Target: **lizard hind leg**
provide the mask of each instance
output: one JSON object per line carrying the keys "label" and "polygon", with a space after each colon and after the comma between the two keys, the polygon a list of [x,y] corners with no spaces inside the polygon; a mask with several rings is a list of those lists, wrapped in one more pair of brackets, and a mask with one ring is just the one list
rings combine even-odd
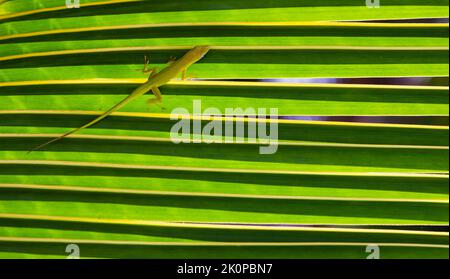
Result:
{"label": "lizard hind leg", "polygon": [[145,55],[144,58],[144,66],[142,70],[142,73],[146,74],[150,73],[150,77],[154,76],[158,71],[158,67],[149,68],[150,62],[150,61],[147,55]]}
{"label": "lizard hind leg", "polygon": [[157,87],[155,87],[151,89],[152,92],[155,96],[155,98],[149,99],[147,102],[148,105],[150,106],[154,104],[155,104],[161,107],[162,110],[165,110],[165,108],[161,106],[162,100],[162,95],[160,91]]}
{"label": "lizard hind leg", "polygon": [[146,72],[145,73],[151,72],[150,73],[150,74],[148,78],[149,79],[150,79],[157,74],[159,69],[158,67],[155,67],[150,69]]}

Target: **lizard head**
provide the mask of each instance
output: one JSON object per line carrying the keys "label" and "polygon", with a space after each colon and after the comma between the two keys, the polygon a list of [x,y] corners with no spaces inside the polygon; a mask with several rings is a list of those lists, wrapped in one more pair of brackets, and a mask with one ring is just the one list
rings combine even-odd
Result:
{"label": "lizard head", "polygon": [[212,48],[209,46],[195,46],[190,52],[196,59],[197,57],[197,61],[204,57],[208,51]]}

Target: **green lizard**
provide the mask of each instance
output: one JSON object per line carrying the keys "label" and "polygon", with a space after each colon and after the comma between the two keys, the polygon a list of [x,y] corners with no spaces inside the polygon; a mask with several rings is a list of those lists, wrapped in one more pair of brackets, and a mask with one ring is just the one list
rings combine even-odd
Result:
{"label": "green lizard", "polygon": [[58,137],[36,147],[29,151],[30,152],[40,149],[49,144],[53,143],[62,139],[85,128],[87,128],[97,123],[121,108],[134,99],[150,91],[155,95],[155,98],[149,100],[148,105],[160,103],[162,102],[162,95],[159,88],[178,76],[181,72],[183,75],[183,80],[185,77],[186,69],[193,64],[203,58],[210,49],[210,46],[196,46],[188,52],[181,58],[175,61],[170,61],[169,65],[159,72],[157,68],[147,69],[148,63],[147,57],[145,60],[145,64],[143,72],[146,73],[150,72],[150,75],[147,81],[136,89],[128,96],[120,102],[90,122],[80,127],[70,131]]}

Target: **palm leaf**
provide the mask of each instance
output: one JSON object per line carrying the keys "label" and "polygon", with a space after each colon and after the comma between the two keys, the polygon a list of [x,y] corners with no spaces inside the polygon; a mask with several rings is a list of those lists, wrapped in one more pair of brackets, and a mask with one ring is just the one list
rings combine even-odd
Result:
{"label": "palm leaf", "polygon": [[[448,87],[424,86],[303,84],[235,81],[230,79],[397,77],[442,77],[448,81],[448,23],[378,23],[357,21],[448,17],[448,0],[384,0],[380,9],[369,9],[359,0],[180,1],[162,2],[135,0],[83,1],[81,9],[66,9],[62,1],[11,1],[0,1],[0,258],[60,258],[66,256],[65,247],[71,243],[79,244],[84,258],[365,258],[367,245],[378,244],[383,258],[448,258],[448,233],[428,231],[431,226],[448,226],[448,126],[399,124],[378,124],[278,119],[279,145],[275,155],[259,155],[259,148],[268,143],[247,136],[230,139],[252,142],[173,144],[170,140],[170,128],[178,121],[156,107],[148,108],[142,97],[97,125],[37,152],[26,153],[33,147],[72,128],[82,125],[123,98],[146,79],[141,72],[144,55],[149,55],[152,64],[163,67],[170,56],[181,56],[194,45],[211,44],[212,51],[188,71],[193,77],[220,81],[173,81],[162,88],[166,111],[183,106],[191,111],[194,100],[201,100],[203,107],[216,107],[221,111],[236,107],[277,108],[281,116],[422,116],[448,118]],[[271,121],[252,118],[229,118],[222,115],[214,118],[189,117],[204,126],[212,119],[223,124],[269,125]],[[185,137],[200,136],[194,132],[181,135]]]}

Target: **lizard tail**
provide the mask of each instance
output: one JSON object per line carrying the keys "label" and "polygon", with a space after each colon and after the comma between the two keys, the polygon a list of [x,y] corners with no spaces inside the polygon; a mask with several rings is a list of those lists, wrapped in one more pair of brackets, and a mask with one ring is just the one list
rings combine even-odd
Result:
{"label": "lizard tail", "polygon": [[32,152],[40,149],[50,144],[60,140],[80,130],[85,127],[81,127],[68,132],[60,136],[42,144],[28,151],[27,154],[31,153]]}
{"label": "lizard tail", "polygon": [[127,97],[110,109],[90,122],[86,124],[81,127],[74,129],[60,136],[42,144],[34,148],[27,152],[27,154],[34,151],[38,150],[50,144],[58,141],[64,138],[85,128],[87,128],[95,124],[105,118],[112,113],[118,110],[126,104],[133,98],[136,97],[136,94],[131,94],[131,95]]}

